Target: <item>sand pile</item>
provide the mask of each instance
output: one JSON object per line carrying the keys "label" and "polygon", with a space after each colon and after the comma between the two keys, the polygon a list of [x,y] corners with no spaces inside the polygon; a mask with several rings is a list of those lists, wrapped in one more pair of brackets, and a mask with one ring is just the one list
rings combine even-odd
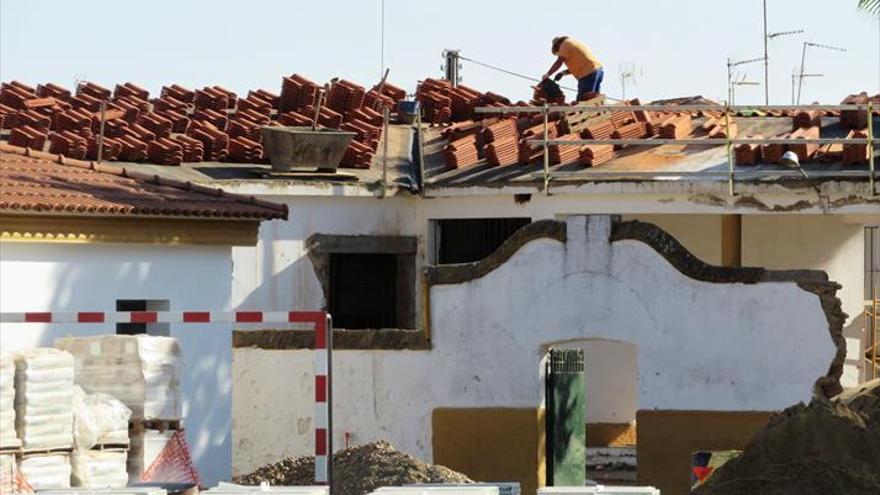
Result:
{"label": "sand pile", "polygon": [[740,456],[724,465],[702,486],[693,491],[691,495],[772,495],[783,494],[816,495],[844,494],[849,495],[880,495],[880,380],[875,380],[858,389],[848,390],[833,400],[815,399],[808,406],[801,404],[788,408],[770,420],[767,425],[752,438]]}
{"label": "sand pile", "polygon": [[[390,443],[383,441],[354,447],[338,452],[334,455],[333,486],[334,492],[349,495],[364,495],[381,486],[399,486],[417,483],[469,483],[474,482],[466,476],[439,465],[429,465],[407,454],[395,450]],[[256,485],[263,481],[267,481],[272,485],[314,485],[314,457],[310,457],[288,458],[276,463],[262,467],[252,473],[233,479],[234,484]]]}

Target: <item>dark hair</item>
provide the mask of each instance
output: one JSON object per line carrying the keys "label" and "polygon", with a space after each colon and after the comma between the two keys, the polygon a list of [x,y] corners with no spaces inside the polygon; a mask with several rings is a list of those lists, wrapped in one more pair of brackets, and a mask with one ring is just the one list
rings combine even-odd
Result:
{"label": "dark hair", "polygon": [[555,37],[552,41],[551,50],[552,54],[556,55],[558,52],[560,48],[562,43],[568,39],[568,37],[566,36],[557,36],[559,37]]}

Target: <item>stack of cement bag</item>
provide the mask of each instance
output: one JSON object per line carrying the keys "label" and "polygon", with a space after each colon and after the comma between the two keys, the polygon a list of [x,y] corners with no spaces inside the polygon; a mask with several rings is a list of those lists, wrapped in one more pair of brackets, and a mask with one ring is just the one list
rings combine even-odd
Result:
{"label": "stack of cement bag", "polygon": [[14,448],[18,448],[20,445],[16,432],[14,399],[15,401],[15,389],[14,385],[15,373],[15,365],[13,355],[0,352],[0,449],[4,450]]}
{"label": "stack of cement bag", "polygon": [[77,385],[74,396],[75,415],[74,420],[74,431],[75,449],[72,456],[72,485],[77,487],[96,488],[112,488],[124,486],[128,483],[127,462],[127,451],[129,443],[128,432],[131,411],[121,402],[106,394],[87,394]]}
{"label": "stack of cement bag", "polygon": [[37,348],[20,352],[15,356],[15,401],[16,429],[25,451],[36,449],[69,449],[73,443],[73,403],[74,381],[74,360],[70,353],[50,348]]}
{"label": "stack of cement bag", "polygon": [[70,486],[70,450],[73,444],[73,418],[74,366],[73,357],[67,352],[50,348],[37,348],[20,352],[15,355],[15,402],[16,429],[24,451],[18,470],[33,488],[65,488]]}
{"label": "stack of cement bag", "polygon": [[118,399],[132,411],[132,419],[151,419],[178,420],[181,416],[180,382],[182,366],[181,352],[177,339],[166,337],[113,335],[56,339],[55,346],[73,354],[76,364],[76,383],[89,393],[105,393]]}

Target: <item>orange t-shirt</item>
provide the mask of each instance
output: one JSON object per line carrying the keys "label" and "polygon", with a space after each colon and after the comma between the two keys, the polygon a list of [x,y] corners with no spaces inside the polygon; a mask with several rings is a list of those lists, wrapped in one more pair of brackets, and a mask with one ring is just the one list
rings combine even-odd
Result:
{"label": "orange t-shirt", "polygon": [[588,46],[578,41],[568,37],[560,46],[557,55],[562,58],[567,68],[572,75],[579,79],[584,77],[594,72],[603,66],[594,55]]}

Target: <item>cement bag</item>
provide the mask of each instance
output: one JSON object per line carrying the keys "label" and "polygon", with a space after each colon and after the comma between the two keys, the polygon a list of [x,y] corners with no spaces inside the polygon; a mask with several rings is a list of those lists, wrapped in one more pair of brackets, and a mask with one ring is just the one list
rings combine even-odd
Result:
{"label": "cement bag", "polygon": [[97,450],[87,451],[75,450],[71,457],[71,466],[72,470],[71,481],[72,486],[91,488],[114,488],[126,486],[129,478],[126,467],[127,455],[126,451],[101,451]]}
{"label": "cement bag", "polygon": [[99,444],[128,443],[128,424],[132,412],[120,401],[106,394],[87,394],[77,385],[74,390],[74,447],[79,450],[88,450]]}
{"label": "cement bag", "polygon": [[19,462],[19,470],[24,478],[34,489],[61,488],[69,488],[71,479],[71,467],[68,453],[62,454],[57,454],[26,456]]}
{"label": "cement bag", "polygon": [[56,349],[46,348],[24,350],[15,355],[15,420],[17,435],[25,448],[65,448],[71,446],[73,441],[73,372],[74,362],[72,354]]}
{"label": "cement bag", "polygon": [[19,443],[16,432],[15,423],[15,364],[12,354],[0,352],[0,448],[13,447],[17,447]]}
{"label": "cement bag", "polygon": [[18,352],[15,357],[16,372],[32,370],[45,370],[63,368],[73,369],[74,364],[73,357],[70,353],[53,348],[36,348]]}

